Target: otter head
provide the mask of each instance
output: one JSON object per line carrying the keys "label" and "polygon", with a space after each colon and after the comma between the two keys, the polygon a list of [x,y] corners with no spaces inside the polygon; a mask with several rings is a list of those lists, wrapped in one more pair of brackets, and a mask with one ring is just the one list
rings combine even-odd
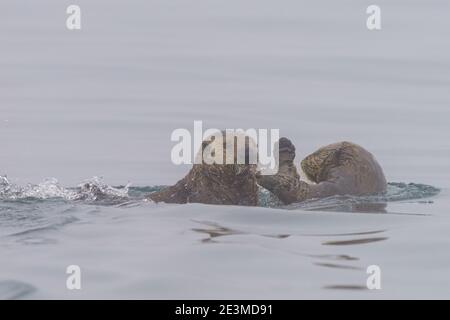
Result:
{"label": "otter head", "polygon": [[256,180],[257,158],[257,149],[256,144],[253,139],[243,133],[237,132],[231,132],[219,131],[203,141],[201,150],[198,152],[193,170],[197,181],[195,187],[207,188],[209,190],[199,190],[198,195],[207,194],[214,203],[245,205],[257,205],[257,187]]}

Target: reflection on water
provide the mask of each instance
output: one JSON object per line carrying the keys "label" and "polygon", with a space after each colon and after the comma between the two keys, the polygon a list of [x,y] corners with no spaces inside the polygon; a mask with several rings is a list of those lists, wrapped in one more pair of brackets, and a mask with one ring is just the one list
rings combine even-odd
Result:
{"label": "reflection on water", "polygon": [[317,262],[313,264],[315,265],[325,267],[340,269],[357,270],[364,270],[364,268],[360,267],[345,265],[340,264],[328,263]]}
{"label": "reflection on water", "polygon": [[16,241],[19,243],[26,245],[49,245],[49,244],[53,245],[58,244],[58,241],[55,239],[53,239],[45,237],[27,237],[25,238],[20,238]]}
{"label": "reflection on water", "polygon": [[[356,263],[361,260],[357,257],[346,254],[304,254],[291,250],[286,250],[282,249],[281,251],[286,253],[295,255],[306,258],[313,258],[312,265],[322,268],[327,268],[339,270],[346,270],[365,274],[365,266],[361,265],[355,265],[350,263]],[[388,240],[388,237],[365,237],[363,236],[385,233],[386,229],[373,230],[357,232],[353,232],[329,234],[301,234],[295,235],[301,237],[310,237],[314,238],[321,237],[354,237],[353,239],[339,240],[329,240],[320,242],[320,245],[329,246],[342,246],[363,245]],[[241,231],[223,226],[217,223],[206,221],[194,221],[207,227],[203,228],[193,228],[192,231],[207,235],[208,236],[200,241],[203,243],[218,243],[217,238],[226,236],[255,234],[260,236],[284,239],[292,235],[280,234],[268,235]],[[328,285],[323,287],[324,289],[341,290],[366,290],[366,286],[349,284],[339,284],[335,285]],[[273,250],[275,248],[270,248],[262,245],[264,248]]]}
{"label": "reflection on water", "polygon": [[[360,261],[358,257],[352,256],[345,254],[324,254],[320,255],[316,254],[303,254],[289,250],[282,250],[283,252],[293,254],[307,258],[323,260],[340,261],[340,263],[325,261],[312,261],[312,264],[316,266],[334,269],[362,272],[366,269],[363,266],[343,264]],[[207,235],[208,237],[201,240],[202,243],[218,243],[213,239],[220,237],[237,235],[256,234],[260,236],[282,239],[289,237],[290,235],[281,234],[269,235],[245,232],[222,226],[214,222],[202,221],[194,221],[208,227],[202,228],[193,228],[192,231]],[[368,244],[388,240],[388,237],[365,237],[356,239],[324,241],[320,245],[331,246],[346,246]],[[386,228],[381,230],[374,230],[348,233],[330,234],[300,234],[301,237],[323,237],[364,236],[374,234],[378,234],[386,232]],[[365,290],[366,287],[358,285],[331,285],[323,287],[326,289],[343,290]]]}
{"label": "reflection on water", "polygon": [[382,233],[388,230],[375,230],[373,231],[367,231],[355,232],[347,233],[329,234],[303,234],[301,235],[308,236],[316,236],[322,237],[327,236],[325,237],[336,236],[338,237],[343,236],[352,236],[365,235]]}
{"label": "reflection on water", "polygon": [[384,241],[388,239],[387,237],[373,237],[375,238],[370,238],[356,239],[340,241],[328,241],[321,243],[324,245],[332,245],[336,246],[340,245],[342,246],[347,245],[351,245],[364,244],[382,241]]}
{"label": "reflection on water", "polygon": [[328,260],[347,261],[355,261],[359,260],[359,258],[347,255],[333,255],[329,254],[327,255],[309,255],[309,257],[323,259]]}
{"label": "reflection on water", "polygon": [[287,206],[285,208],[287,209],[296,210],[323,211],[345,212],[358,213],[387,213],[387,202],[375,203],[370,202],[370,200],[365,201],[361,199],[345,196],[336,196],[323,199],[316,199],[305,202]]}
{"label": "reflection on water", "polygon": [[193,228],[192,231],[208,235],[208,238],[202,240],[202,242],[211,242],[213,238],[224,236],[240,234],[244,233],[236,230],[233,230],[229,228],[223,227],[215,223],[207,222],[193,221],[208,226],[208,228]]}
{"label": "reflection on water", "polygon": [[321,199],[313,199],[302,202],[282,207],[291,210],[326,211],[361,213],[383,213],[396,214],[387,211],[387,206],[389,202],[399,201],[414,200],[423,203],[433,203],[429,201],[419,200],[421,199],[436,196],[440,191],[439,189],[429,185],[413,183],[400,183],[392,182],[388,184],[388,188],[385,194],[369,196],[349,196],[341,195],[333,196]]}
{"label": "reflection on water", "polygon": [[[194,228],[190,230],[197,232],[208,235],[208,238],[201,240],[207,243],[212,242],[216,242],[212,239],[219,237],[234,235],[240,235],[251,234],[249,233],[231,229],[226,227],[220,226],[219,224],[210,222],[200,221],[193,221],[207,226],[209,228]],[[260,234],[260,236],[279,239],[284,239],[289,237],[291,235],[283,234]]]}
{"label": "reflection on water", "polygon": [[330,286],[326,286],[322,287],[325,289],[340,290],[368,290],[368,288],[364,286],[358,285],[328,285]]}
{"label": "reflection on water", "polygon": [[32,285],[23,282],[10,280],[5,280],[7,281],[0,281],[0,300],[8,300],[19,299],[24,297],[30,294],[36,290]]}

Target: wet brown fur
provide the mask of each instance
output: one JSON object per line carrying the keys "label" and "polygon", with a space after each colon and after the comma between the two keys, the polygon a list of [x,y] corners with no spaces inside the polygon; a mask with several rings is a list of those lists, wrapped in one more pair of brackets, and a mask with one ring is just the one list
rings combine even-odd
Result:
{"label": "wet brown fur", "polygon": [[[237,164],[237,151],[235,147],[235,154],[234,164],[194,164],[192,168],[186,176],[175,184],[161,191],[150,194],[149,198],[156,202],[176,203],[180,204],[191,203],[255,206],[258,205],[258,188],[256,178],[256,164],[250,164],[247,157],[245,164]],[[211,141],[205,141],[202,146],[202,151],[208,146]],[[250,148],[247,142],[246,147],[246,156]],[[226,153],[223,157],[226,158]]]}
{"label": "wet brown fur", "polygon": [[[288,138],[281,138],[276,146],[279,152],[279,172],[274,175],[256,175],[256,165],[248,165],[248,157],[246,164],[195,164],[186,176],[174,185],[161,191],[150,194],[149,198],[156,202],[222,204],[254,206],[258,205],[258,184],[275,194],[283,203],[288,204],[314,198],[321,198],[336,195],[366,195],[382,193],[386,190],[387,185],[383,170],[371,153],[360,146],[350,142],[338,142],[321,148],[301,161],[301,167],[312,184],[301,181],[300,176],[294,163],[295,155],[295,147]],[[212,142],[207,141],[203,143],[202,150]],[[250,148],[247,143],[246,149]]]}
{"label": "wet brown fur", "polygon": [[382,193],[386,190],[387,184],[382,169],[372,154],[356,144],[349,142],[339,142],[321,148],[301,161],[301,166],[306,175],[315,184],[308,184],[301,180],[293,161],[295,157],[295,148],[288,138],[280,138],[280,158],[278,174],[273,176],[258,176],[258,183],[276,195],[285,204],[304,201],[313,198],[321,198],[336,195],[366,195]]}
{"label": "wet brown fur", "polygon": [[372,154],[360,146],[350,142],[345,141],[332,144],[321,148],[312,154],[308,156],[301,162],[301,166],[308,178],[317,184],[311,186],[310,197],[323,197],[336,194],[341,195],[367,195],[385,192],[387,187],[387,183],[382,168]]}

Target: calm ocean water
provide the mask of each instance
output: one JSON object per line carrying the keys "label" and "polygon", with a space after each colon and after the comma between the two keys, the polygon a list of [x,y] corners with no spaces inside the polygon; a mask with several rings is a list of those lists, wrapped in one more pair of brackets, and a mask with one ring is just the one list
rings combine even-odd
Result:
{"label": "calm ocean water", "polygon": [[[450,125],[450,2],[434,0],[376,1],[382,10],[382,31],[369,32],[365,25],[367,5],[356,1],[283,1],[255,0],[135,1],[77,0],[82,12],[82,31],[68,31],[65,26],[67,1],[42,1],[6,0],[0,3],[0,176],[0,209],[0,298],[444,298],[450,296]],[[198,205],[158,205],[142,201],[151,186],[173,184],[189,170],[188,166],[174,166],[170,160],[170,133],[177,128],[193,129],[193,120],[202,120],[205,127],[228,128],[276,128],[296,144],[298,161],[324,144],[347,139],[362,145],[376,155],[390,182],[414,183],[419,185],[391,185],[388,199],[335,198],[284,208],[251,208]],[[82,268],[82,291],[66,290],[66,266],[75,264]],[[375,264],[382,269],[382,290],[366,290],[366,267]],[[103,199],[76,189],[86,178],[105,192]]]}

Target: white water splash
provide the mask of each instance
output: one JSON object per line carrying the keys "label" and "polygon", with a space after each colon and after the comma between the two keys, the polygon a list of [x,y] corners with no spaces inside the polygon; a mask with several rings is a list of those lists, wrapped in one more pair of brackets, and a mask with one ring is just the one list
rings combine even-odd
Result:
{"label": "white water splash", "polygon": [[103,179],[99,177],[94,177],[83,182],[76,188],[65,188],[54,178],[50,178],[44,179],[40,184],[28,184],[22,187],[9,181],[6,176],[0,176],[0,199],[7,200],[17,200],[30,198],[37,199],[45,199],[60,198],[71,201],[78,200],[90,201],[105,200],[109,200],[121,198],[128,198],[128,194],[130,183],[122,188],[117,188],[110,186],[103,182]]}
{"label": "white water splash", "polygon": [[69,200],[84,200],[91,201],[102,200],[110,198],[128,198],[129,187],[131,186],[131,182],[122,188],[113,187],[104,183],[102,178],[98,177],[93,177],[92,179],[86,180],[78,186],[79,190],[76,194],[74,198]]}

